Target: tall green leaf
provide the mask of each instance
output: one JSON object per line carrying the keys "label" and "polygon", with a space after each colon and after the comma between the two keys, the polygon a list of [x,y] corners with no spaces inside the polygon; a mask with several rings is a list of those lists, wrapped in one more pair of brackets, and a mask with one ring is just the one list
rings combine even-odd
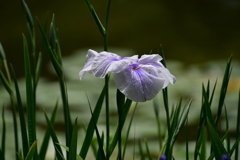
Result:
{"label": "tall green leaf", "polygon": [[95,120],[95,118],[92,111],[90,103],[88,98],[87,97],[88,101],[88,102],[91,113],[93,119],[93,123],[97,138],[99,146],[99,157],[97,159],[101,158],[99,159],[101,160],[106,160],[106,157],[104,151],[103,139],[101,139],[97,126],[97,124]]}
{"label": "tall green leaf", "polygon": [[210,121],[207,117],[207,123],[210,135],[212,141],[213,151],[216,159],[221,159],[221,157],[223,154],[227,154],[227,152],[222,143],[221,140],[218,135],[215,129],[215,126],[214,128],[211,121],[210,123]]}
{"label": "tall green leaf", "polygon": [[[237,116],[236,131],[236,135],[239,135],[237,136],[236,137],[236,141],[237,143],[237,139],[240,138],[240,91],[239,89],[238,100],[238,107]],[[238,160],[238,153],[239,147],[239,143],[236,144],[236,145],[235,160]]]}
{"label": "tall green leaf", "polygon": [[221,116],[222,110],[224,103],[227,90],[228,86],[228,84],[230,77],[232,69],[231,65],[232,55],[228,60],[225,71],[222,83],[220,94],[219,100],[218,109],[217,115],[215,123],[217,125],[219,120]]}
{"label": "tall green leaf", "polygon": [[145,140],[145,143],[147,154],[149,160],[152,160],[151,154],[149,149],[147,140],[145,138],[144,142]]}
{"label": "tall green leaf", "polygon": [[133,117],[134,117],[137,106],[138,103],[136,103],[136,106],[135,104],[134,109],[132,113],[130,121],[128,127],[125,138],[125,142],[123,150],[122,159],[124,159],[127,146],[128,139],[130,131],[132,125]]}
{"label": "tall green leaf", "polygon": [[6,124],[5,120],[4,105],[2,108],[2,136],[1,143],[2,141],[1,145],[1,149],[0,147],[1,152],[0,155],[1,159],[5,159],[5,149],[6,135]]}
{"label": "tall green leaf", "polygon": [[105,29],[100,20],[98,17],[98,16],[94,8],[89,2],[88,0],[85,0],[86,3],[90,12],[94,19],[97,25],[100,32],[104,37],[105,35]]}
{"label": "tall green leaf", "polygon": [[121,136],[123,126],[122,125],[122,117],[124,106],[125,99],[125,95],[122,93],[117,89],[117,100],[118,116],[118,123],[119,127],[118,134],[118,159],[121,160],[122,158],[122,134]]}
{"label": "tall green leaf", "polygon": [[140,156],[140,160],[145,160],[145,158],[142,147],[141,140],[139,138],[138,142],[139,152]]}
{"label": "tall green leaf", "polygon": [[35,150],[37,149],[37,140],[35,141],[34,142],[29,149],[27,156],[26,155],[25,160],[32,160],[34,157]]}
{"label": "tall green leaf", "polygon": [[[50,136],[50,130],[48,127],[47,129],[44,136],[40,150],[39,155],[39,159],[45,159],[46,154],[49,142]],[[55,105],[54,110],[52,112],[51,119],[50,121],[53,126],[55,119],[58,107],[58,100]]]}
{"label": "tall green leaf", "polygon": [[[109,156],[111,155],[118,141],[119,127],[119,125],[118,125],[113,138],[109,146],[108,151],[107,151]],[[124,126],[125,121],[127,116],[132,103],[132,100],[128,99],[127,99],[124,105],[124,108],[121,121],[122,126]]]}
{"label": "tall green leaf", "polygon": [[71,144],[69,148],[69,155],[68,160],[75,160],[77,156],[76,157],[77,153],[77,144],[78,132],[78,128],[77,117],[75,120],[75,123],[72,134]]}
{"label": "tall green leaf", "polygon": [[33,91],[32,81],[31,68],[29,57],[28,47],[26,39],[26,38],[23,34],[24,55],[24,62],[25,70],[26,86],[26,90],[27,104],[28,122],[28,126],[29,144],[31,145],[35,142],[36,138],[36,119],[35,112],[36,110],[34,102]]}
{"label": "tall green leaf", "polygon": [[18,84],[17,81],[17,79],[13,68],[11,65],[12,73],[14,81],[16,94],[18,107],[19,113],[20,126],[21,130],[22,140],[23,153],[24,157],[28,154],[29,146],[28,138],[27,134],[27,130],[25,118],[24,116],[25,116],[23,109],[21,97]]}
{"label": "tall green leaf", "polygon": [[96,123],[97,123],[102,107],[103,102],[106,88],[106,85],[105,85],[102,90],[95,107],[93,113],[93,115],[90,120],[88,125],[84,140],[82,147],[79,154],[83,159],[85,159],[88,152],[89,147],[91,143],[94,132],[94,119]]}
{"label": "tall green leaf", "polygon": [[60,146],[58,145],[59,143],[57,136],[49,119],[46,113],[44,111],[45,118],[48,125],[48,128],[52,139],[56,154],[57,160],[64,160],[63,155],[63,153]]}

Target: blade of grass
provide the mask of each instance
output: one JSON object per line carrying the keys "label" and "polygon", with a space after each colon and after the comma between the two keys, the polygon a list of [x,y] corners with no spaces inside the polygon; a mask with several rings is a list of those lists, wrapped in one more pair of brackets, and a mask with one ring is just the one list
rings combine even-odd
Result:
{"label": "blade of grass", "polygon": [[[226,147],[228,153],[230,150],[230,136],[228,131],[226,134]],[[227,111],[226,107],[224,104],[225,113],[226,127],[226,131],[230,130],[229,129],[229,125]]]}
{"label": "blade of grass", "polygon": [[[87,129],[83,143],[82,147],[79,154],[83,159],[85,159],[88,152],[89,147],[91,143],[94,132],[94,121],[95,120],[97,124],[97,122],[101,111],[104,98],[105,95],[106,85],[105,85],[102,90],[97,102],[95,108],[93,112],[93,116],[92,116],[88,125]],[[94,117],[94,119],[92,118]]]}
{"label": "blade of grass", "polygon": [[[118,141],[119,125],[118,125],[113,138],[109,146],[108,151],[107,151],[109,156],[111,155]],[[121,123],[123,127],[125,122],[125,121],[130,108],[132,103],[132,100],[128,99],[127,99],[125,103],[123,112],[122,116],[123,115],[121,120],[123,121]]]}
{"label": "blade of grass", "polygon": [[212,141],[213,151],[216,159],[221,159],[221,157],[223,154],[227,154],[227,152],[222,143],[215,129],[212,125],[212,124],[208,118],[207,119],[207,124],[209,129],[209,133]]}
{"label": "blade of grass", "polygon": [[40,52],[38,56],[38,59],[36,68],[35,73],[35,87],[34,85],[35,90],[36,90],[39,79],[42,66],[42,53]]}
{"label": "blade of grass", "polygon": [[[46,154],[48,147],[50,136],[50,130],[48,127],[45,133],[41,147],[39,153],[39,159],[45,159]],[[51,119],[50,121],[53,126],[55,119],[58,107],[58,100],[55,105],[54,110],[52,112]]]}
{"label": "blade of grass", "polygon": [[34,142],[29,149],[29,151],[25,159],[26,160],[32,160],[34,157],[35,151],[37,148],[37,140],[35,141]]}
{"label": "blade of grass", "polygon": [[11,64],[11,68],[14,81],[16,94],[18,107],[19,113],[20,126],[21,130],[22,140],[23,153],[24,157],[28,154],[29,146],[28,138],[27,134],[27,130],[26,123],[24,115],[25,115],[23,109],[21,97],[18,84],[17,81],[17,79],[13,68]]}
{"label": "blade of grass", "polygon": [[21,2],[25,16],[26,16],[27,23],[29,24],[31,30],[29,31],[33,32],[34,24],[31,13],[25,1],[23,0],[21,0]]}
{"label": "blade of grass", "polygon": [[0,147],[1,151],[1,155],[2,159],[5,159],[5,149],[6,135],[6,129],[5,114],[5,109],[3,108],[5,108],[3,105],[2,110],[2,138],[1,143],[2,141],[1,145],[1,149]]}
{"label": "blade of grass", "polygon": [[94,116],[92,110],[91,105],[89,101],[88,96],[87,98],[90,110],[93,120],[93,122],[94,128],[96,133],[99,146],[99,151],[100,159],[102,160],[106,160],[106,157],[104,151],[104,147],[103,142],[101,138],[98,130],[96,120],[95,122],[95,117],[93,117]]}
{"label": "blade of grass", "polygon": [[98,16],[94,8],[89,2],[88,0],[85,0],[86,3],[90,12],[94,19],[97,25],[99,30],[103,37],[104,35],[105,37],[105,29],[100,20],[98,17]]}
{"label": "blade of grass", "polygon": [[72,134],[71,144],[69,148],[69,155],[68,160],[75,160],[77,156],[76,157],[77,153],[77,144],[78,132],[78,128],[77,117],[75,120],[75,123]]}
{"label": "blade of grass", "polygon": [[35,113],[36,109],[34,104],[33,95],[33,91],[31,75],[31,69],[29,57],[28,48],[27,42],[25,37],[23,34],[24,55],[24,60],[26,83],[26,89],[27,101],[28,125],[29,144],[30,145],[31,145],[35,142],[36,138],[36,118]]}
{"label": "blade of grass", "polygon": [[132,125],[133,117],[134,117],[137,106],[138,103],[136,103],[135,107],[134,105],[134,109],[132,113],[132,114],[128,127],[125,138],[125,142],[123,150],[122,159],[126,158],[125,157],[125,154],[127,146],[127,143],[130,131]]}
{"label": "blade of grass", "polygon": [[[52,49],[48,41],[39,21],[37,21],[40,29],[41,34],[43,38],[44,43],[47,48],[47,50],[54,68],[58,76],[59,80],[60,87],[62,100],[64,113],[65,130],[66,136],[66,145],[69,146],[70,146],[72,133],[72,125],[69,108],[68,100],[67,87],[65,82],[63,70],[61,64],[60,65],[59,60],[56,56],[56,55]],[[52,29],[57,29],[53,26],[54,28]],[[53,19],[54,21],[54,18]],[[53,25],[53,22],[52,23]],[[68,155],[68,152],[67,153]]]}
{"label": "blade of grass", "polygon": [[47,50],[53,66],[55,70],[59,77],[60,76],[63,74],[62,68],[57,59],[51,48],[51,47],[45,34],[45,32],[42,27],[38,19],[37,18],[37,23],[40,30],[41,35],[43,39],[43,43],[45,44]]}
{"label": "blade of grass", "polygon": [[9,83],[5,77],[1,70],[0,71],[0,78],[2,82],[3,85],[9,94],[13,93],[12,92],[12,89]]}
{"label": "blade of grass", "polygon": [[[7,76],[7,81],[6,79],[4,75],[3,75],[1,71],[0,72],[0,78],[5,88],[9,94],[10,97],[11,107],[12,114],[13,120],[14,133],[15,153],[18,153],[19,152],[18,137],[18,132],[17,121],[15,103],[15,99],[12,87],[12,82],[6,59],[3,59],[3,63]],[[6,58],[5,55],[4,51],[2,47],[1,45],[0,50],[2,58]],[[16,154],[16,160],[18,160],[18,155]]]}
{"label": "blade of grass", "polygon": [[186,123],[186,127],[185,131],[186,135],[186,160],[189,160],[189,147],[188,142],[189,144],[188,133],[188,119],[187,117]]}
{"label": "blade of grass", "polygon": [[160,151],[162,147],[161,129],[159,115],[159,105],[158,101],[157,96],[156,96],[153,101],[154,105],[153,103],[155,116],[157,123],[158,135],[159,149]]}
{"label": "blade of grass", "polygon": [[[240,91],[239,89],[238,98],[238,105],[237,116],[236,131],[236,136],[237,134],[236,138],[236,143],[237,141],[237,139],[240,138]],[[236,144],[236,147],[235,151],[236,149],[235,154],[235,160],[238,160],[238,153],[239,147],[239,143]]]}
{"label": "blade of grass", "polygon": [[121,147],[122,141],[122,134],[121,136],[122,129],[123,127],[121,121],[122,123],[122,116],[125,99],[125,97],[117,88],[117,100],[118,116],[118,122],[119,126],[118,135],[118,159],[121,160],[122,160],[122,145]]}
{"label": "blade of grass", "polygon": [[228,60],[225,71],[222,83],[220,94],[218,107],[218,111],[217,116],[215,121],[216,127],[217,125],[219,120],[221,116],[222,110],[224,103],[225,98],[228,86],[229,79],[230,79],[231,72],[232,70],[231,65],[232,55]]}
{"label": "blade of grass", "polygon": [[0,57],[2,60],[2,61],[6,60],[6,58],[4,50],[0,41]]}
{"label": "blade of grass", "polygon": [[147,140],[145,138],[144,142],[145,140],[145,144],[148,157],[149,160],[152,160],[151,153],[150,153]]}
{"label": "blade of grass", "polygon": [[201,141],[202,142],[201,145],[200,156],[199,154],[200,160],[206,160],[206,151],[207,137],[207,133],[206,128],[207,127],[203,126],[203,129]]}
{"label": "blade of grass", "polygon": [[140,160],[145,160],[145,158],[142,148],[141,140],[139,138],[138,142],[139,152],[140,156]]}
{"label": "blade of grass", "polygon": [[58,145],[59,143],[57,136],[49,119],[45,111],[44,112],[45,118],[48,125],[48,130],[49,128],[50,133],[53,143],[56,153],[56,156],[58,160],[64,160],[63,157],[63,153],[60,146]]}

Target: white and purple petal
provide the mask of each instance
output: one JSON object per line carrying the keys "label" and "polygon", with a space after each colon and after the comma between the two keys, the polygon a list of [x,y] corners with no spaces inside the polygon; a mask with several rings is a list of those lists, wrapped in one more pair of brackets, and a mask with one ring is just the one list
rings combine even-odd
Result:
{"label": "white and purple petal", "polygon": [[112,72],[112,73],[116,73],[120,72],[125,69],[128,65],[138,60],[138,56],[126,57],[123,58],[119,56],[116,54],[108,52],[101,52],[97,58],[94,62],[92,66],[92,72],[94,75],[95,76],[101,78],[105,77],[107,73]]}
{"label": "white and purple petal", "polygon": [[86,62],[82,70],[79,72],[80,80],[82,80],[84,76],[85,72],[92,73],[92,65],[94,61],[94,60],[99,54],[95,51],[90,49],[89,48],[88,53],[86,56]]}
{"label": "white and purple petal", "polygon": [[164,89],[168,84],[169,82],[171,82],[169,83],[173,84],[177,81],[176,80],[175,76],[172,75],[167,68],[163,67],[164,68],[160,68],[160,73],[159,73],[162,78],[163,76],[166,80],[166,82],[168,82],[168,83],[166,83],[165,82]]}
{"label": "white and purple petal", "polygon": [[162,63],[159,62],[163,59],[162,58],[161,56],[157,54],[152,54],[154,55],[142,55],[138,62],[139,64],[146,65],[151,65],[157,67],[163,67]]}
{"label": "white and purple petal", "polygon": [[132,65],[128,65],[130,66],[121,72],[117,73],[114,74],[114,80],[117,87],[126,97],[134,101],[139,102],[143,102],[149,100],[150,100],[155,97],[162,88],[165,80],[162,78],[157,77],[150,74],[147,71],[140,67],[139,68],[137,63]]}

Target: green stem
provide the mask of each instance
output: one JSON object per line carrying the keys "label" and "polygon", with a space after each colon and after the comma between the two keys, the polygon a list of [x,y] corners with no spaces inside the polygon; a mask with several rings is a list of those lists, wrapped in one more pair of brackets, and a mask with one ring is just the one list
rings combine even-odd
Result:
{"label": "green stem", "polygon": [[160,149],[159,147],[160,151],[162,147],[161,131],[161,129],[160,120],[158,116],[157,118],[158,131],[159,145]]}
{"label": "green stem", "polygon": [[170,121],[169,110],[168,95],[168,91],[166,87],[165,89],[163,89],[164,104],[165,109],[166,113],[167,122],[168,134],[170,134]]}
{"label": "green stem", "polygon": [[66,144],[69,148],[71,141],[72,129],[72,125],[70,115],[68,102],[67,93],[67,88],[65,84],[64,77],[65,76],[63,76],[59,78],[60,88],[61,90],[62,100],[64,112],[64,120],[65,124],[66,138]]}
{"label": "green stem", "polygon": [[[105,83],[106,87],[105,94],[106,92],[106,97],[105,101],[106,105],[106,151],[108,151],[109,145],[110,134],[109,123],[109,96],[108,81],[109,77],[108,74],[105,78]],[[109,17],[111,2],[111,0],[109,0],[108,3],[106,17],[106,22],[104,38],[104,50],[107,51],[108,51],[108,27]],[[109,158],[108,152],[106,152],[106,160],[110,159]]]}
{"label": "green stem", "polygon": [[[15,152],[17,153],[19,152],[18,137],[17,132],[18,134],[17,124],[16,115],[15,100],[14,95],[12,90],[9,95],[10,95],[10,98],[12,110],[13,120],[14,130],[15,146]],[[6,60],[3,60],[4,67],[6,72],[9,83],[12,89],[12,82],[11,78],[7,64]],[[18,157],[16,153],[16,160],[18,160]]]}

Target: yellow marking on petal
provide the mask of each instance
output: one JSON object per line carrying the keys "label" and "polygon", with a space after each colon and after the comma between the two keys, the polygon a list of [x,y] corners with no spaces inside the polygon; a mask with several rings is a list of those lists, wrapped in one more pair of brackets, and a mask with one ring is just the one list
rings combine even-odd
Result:
{"label": "yellow marking on petal", "polygon": [[138,68],[133,68],[133,70],[138,70]]}

